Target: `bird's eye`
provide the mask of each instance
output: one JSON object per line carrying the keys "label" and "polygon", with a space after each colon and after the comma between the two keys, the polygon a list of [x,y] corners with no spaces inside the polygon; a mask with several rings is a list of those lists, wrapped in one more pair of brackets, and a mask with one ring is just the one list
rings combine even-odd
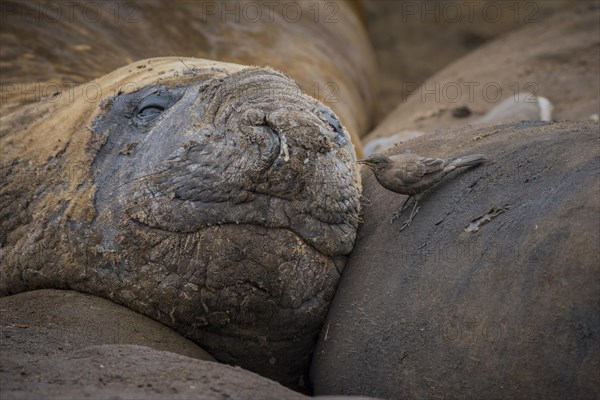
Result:
{"label": "bird's eye", "polygon": [[173,100],[168,93],[155,92],[141,100],[134,110],[133,114],[135,123],[147,124],[160,116],[160,114],[173,104]]}

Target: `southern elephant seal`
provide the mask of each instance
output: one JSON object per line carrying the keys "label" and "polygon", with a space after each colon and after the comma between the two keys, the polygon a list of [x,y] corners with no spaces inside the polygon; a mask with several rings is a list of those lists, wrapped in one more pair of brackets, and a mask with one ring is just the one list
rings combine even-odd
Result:
{"label": "southern elephant seal", "polygon": [[[409,90],[413,93],[400,103],[365,139],[365,143],[397,134],[397,140],[408,140],[416,136],[414,132],[426,133],[441,129],[454,128],[496,119],[505,122],[516,122],[524,117],[518,109],[537,105],[542,97],[548,99],[554,109],[550,116],[554,120],[588,120],[600,111],[600,28],[597,22],[600,15],[600,7],[597,2],[579,2],[571,8],[501,36],[453,62],[420,85],[413,84]],[[514,103],[513,115],[489,115],[495,107],[501,107],[503,102]],[[533,115],[535,120],[545,120],[543,107]],[[469,114],[461,117],[459,112],[462,107],[468,108]]]}
{"label": "southern elephant seal", "polygon": [[[105,297],[164,323],[209,350],[218,360],[236,364],[294,387],[301,386],[314,344],[343,267],[354,243],[359,211],[359,183],[353,167],[354,153],[348,134],[330,109],[307,95],[288,77],[273,70],[188,58],[159,58],[136,62],[94,81],[104,95],[92,101],[85,94],[85,84],[75,89],[72,97],[62,96],[55,102],[33,103],[3,118],[0,142],[2,165],[2,256],[0,293],[4,295],[42,288],[72,289]],[[109,88],[121,87],[113,97]]]}
{"label": "southern elephant seal", "polygon": [[245,65],[270,67],[286,73],[296,81],[302,90],[332,108],[349,132],[360,154],[360,138],[371,129],[375,105],[376,68],[372,48],[355,2],[335,0],[299,1],[287,0],[275,1],[161,1],[157,0],[101,2],[93,1],[57,2],[49,0],[32,2],[3,1],[0,34],[2,40],[0,78],[4,110],[13,109],[24,102],[32,102],[61,90],[65,95],[76,85],[85,83],[140,59],[171,56],[204,58]]}
{"label": "southern elephant seal", "polygon": [[29,358],[79,350],[94,345],[130,344],[150,347],[162,351],[167,351],[202,360],[215,361],[213,357],[197,345],[160,323],[106,299],[73,291],[49,289],[25,292],[0,298],[0,330],[3,335],[0,351],[0,367],[4,373],[12,369],[7,365],[15,361],[21,365],[31,362]]}
{"label": "southern elephant seal", "polygon": [[574,6],[574,2],[567,0],[498,1],[484,0],[473,2],[438,0],[420,0],[410,1],[380,0],[374,1],[362,0],[367,30],[373,45],[378,66],[379,78],[378,112],[376,118],[377,124],[381,121],[398,105],[399,101],[405,101],[410,94],[419,85],[456,60],[505,33],[520,27],[539,23],[553,14]]}
{"label": "southern elephant seal", "polygon": [[[2,269],[13,276],[2,284],[3,294],[43,287],[74,288],[112,299],[159,320],[207,347],[221,360],[242,365],[299,388],[318,329],[352,244],[357,224],[358,184],[351,162],[354,152],[339,119],[324,105],[304,95],[303,91],[337,111],[360,153],[359,136],[368,132],[373,117],[375,66],[371,48],[355,3],[342,1],[294,2],[128,2],[6,2],[2,3],[0,86],[2,98],[2,201],[5,206],[2,221]],[[290,75],[299,85],[271,69],[246,68],[250,65],[269,66]],[[189,56],[235,62],[239,65],[190,59]],[[174,57],[134,62],[159,55]],[[180,300],[188,303],[190,311],[179,306]],[[340,196],[331,195],[340,184]],[[294,225],[297,233],[285,229]]]}
{"label": "southern elephant seal", "polygon": [[598,122],[530,122],[480,126],[435,132],[402,144],[404,149],[441,158],[457,153],[485,153],[493,161],[475,168],[457,173],[423,196],[419,217],[404,232],[387,221],[403,197],[382,189],[370,172],[363,173],[364,197],[370,201],[364,208],[364,223],[359,229],[356,244],[335,295],[314,354],[311,372],[316,394],[345,394],[378,396],[384,398],[418,399],[439,397],[472,399],[485,398],[599,398],[600,386],[597,373],[600,366],[600,293],[599,248],[600,202],[598,167],[600,156],[597,143]]}
{"label": "southern elephant seal", "polygon": [[45,357],[28,357],[24,360],[0,360],[0,365],[7,369],[0,376],[0,393],[3,399],[30,399],[34,398],[78,400],[82,398],[91,398],[99,400],[123,399],[176,400],[246,400],[250,399],[273,400],[377,400],[373,398],[336,396],[332,397],[309,397],[293,391],[247,370],[218,363],[195,359],[181,355],[137,345],[96,345],[71,352],[51,354]]}

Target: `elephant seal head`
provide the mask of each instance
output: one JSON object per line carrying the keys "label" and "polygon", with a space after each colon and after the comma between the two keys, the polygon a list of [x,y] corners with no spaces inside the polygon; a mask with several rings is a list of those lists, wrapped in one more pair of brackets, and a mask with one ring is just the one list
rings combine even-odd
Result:
{"label": "elephant seal head", "polygon": [[358,191],[352,165],[353,155],[347,133],[329,108],[301,93],[299,88],[285,75],[262,68],[249,68],[227,76],[219,76],[183,85],[150,85],[132,93],[120,95],[111,100],[95,123],[94,132],[104,142],[92,166],[97,188],[97,206],[102,214],[97,220],[99,224],[110,222],[102,233],[106,248],[114,247],[115,223],[124,219],[141,226],[176,233],[193,233],[207,228],[228,225],[250,225],[270,229],[284,229],[321,254],[331,257],[348,254],[351,250],[357,221]]}
{"label": "elephant seal head", "polygon": [[[9,293],[43,287],[69,288],[108,298],[165,323],[209,350],[218,360],[239,365],[292,386],[298,386],[308,366],[310,355],[347,258],[353,246],[358,223],[360,186],[354,167],[354,150],[347,133],[330,109],[302,93],[290,78],[274,70],[217,63],[204,64],[185,58],[186,69],[171,68],[180,62],[159,60],[134,64],[99,80],[102,88],[117,80],[128,88],[93,104],[68,104],[69,115],[87,108],[87,121],[67,137],[55,140],[68,145],[40,164],[47,171],[77,159],[82,160],[76,184],[48,183],[32,196],[30,229],[36,230],[47,255],[18,264],[8,263],[3,291]],[[67,113],[59,105],[50,113],[54,127],[67,122]],[[23,254],[32,243],[29,235],[6,245]],[[93,210],[84,218],[68,210],[85,203]],[[9,172],[7,185],[21,185],[22,192],[36,183],[19,183]],[[143,76],[132,79],[142,65],[147,65]],[[53,256],[63,259],[62,263],[47,265]]]}

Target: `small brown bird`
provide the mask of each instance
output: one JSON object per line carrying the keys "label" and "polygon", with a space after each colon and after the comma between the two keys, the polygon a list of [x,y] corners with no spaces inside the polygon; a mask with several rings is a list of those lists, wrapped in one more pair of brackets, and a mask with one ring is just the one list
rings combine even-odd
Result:
{"label": "small brown bird", "polygon": [[374,154],[365,159],[357,160],[356,163],[367,165],[371,169],[379,183],[385,188],[393,192],[409,196],[400,208],[394,214],[390,223],[397,219],[408,206],[411,199],[415,202],[409,218],[405,221],[400,230],[404,229],[409,226],[419,209],[417,205],[423,193],[439,182],[448,174],[458,168],[463,167],[475,166],[488,160],[486,156],[482,154],[471,155],[462,157],[454,157],[446,159],[428,158],[409,153],[405,153],[389,157],[382,154]]}

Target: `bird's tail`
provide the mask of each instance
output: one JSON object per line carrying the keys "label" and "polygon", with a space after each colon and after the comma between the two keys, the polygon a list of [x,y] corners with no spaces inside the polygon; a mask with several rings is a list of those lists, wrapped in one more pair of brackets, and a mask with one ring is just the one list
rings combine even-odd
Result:
{"label": "bird's tail", "polygon": [[477,154],[473,155],[465,156],[457,158],[449,164],[457,168],[460,167],[475,166],[487,161],[488,161],[488,157],[482,154]]}

